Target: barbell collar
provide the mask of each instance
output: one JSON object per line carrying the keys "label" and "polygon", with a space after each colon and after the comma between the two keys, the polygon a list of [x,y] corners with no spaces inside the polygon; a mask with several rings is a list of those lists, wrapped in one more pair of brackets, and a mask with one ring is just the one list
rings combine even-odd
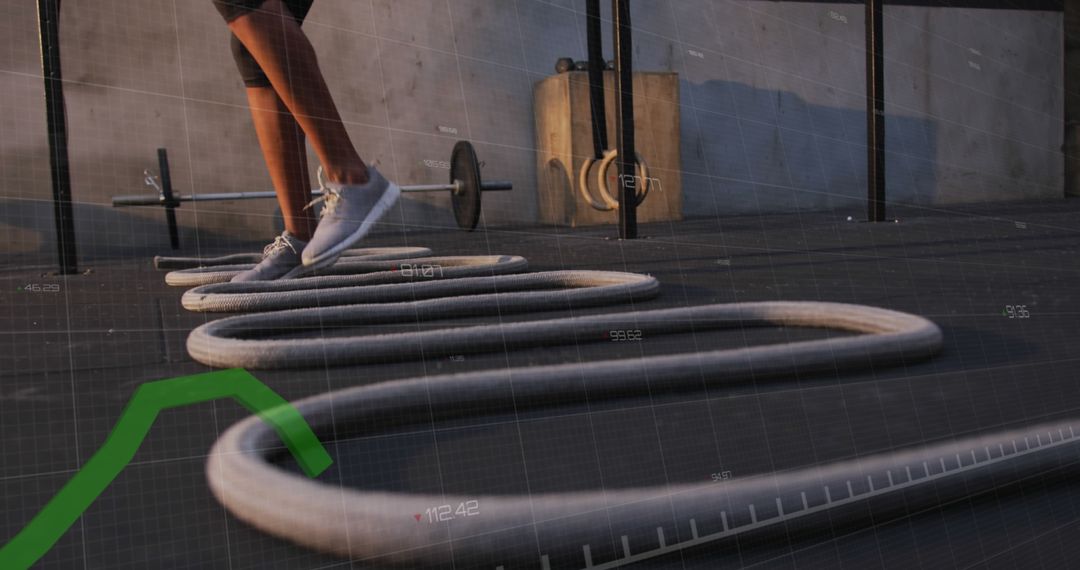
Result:
{"label": "barbell collar", "polygon": [[481,183],[481,191],[487,192],[494,191],[513,191],[513,182],[506,180],[496,180],[494,181],[489,181]]}

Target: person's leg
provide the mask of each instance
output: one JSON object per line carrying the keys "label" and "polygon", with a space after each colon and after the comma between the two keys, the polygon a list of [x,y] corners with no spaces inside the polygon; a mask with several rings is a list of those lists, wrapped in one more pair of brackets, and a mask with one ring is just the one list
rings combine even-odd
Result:
{"label": "person's leg", "polygon": [[362,185],[368,181],[367,167],[353,146],[320,70],[314,49],[282,0],[266,0],[256,9],[248,11],[228,22],[229,27],[256,60],[284,104],[301,126],[322,164],[330,181],[350,185]]}
{"label": "person's leg", "polygon": [[305,242],[310,241],[317,225],[312,210],[304,208],[311,199],[310,180],[307,162],[305,136],[299,125],[272,87],[247,87],[247,95],[258,140],[282,211],[285,228],[291,235]]}
{"label": "person's leg", "polygon": [[[311,198],[310,181],[307,164],[305,136],[301,128],[274,90],[269,80],[254,58],[238,38],[232,35],[232,50],[235,61],[246,89],[249,106],[258,140],[281,207],[286,231],[264,250],[263,260],[254,267],[235,276],[232,281],[273,280],[297,273],[302,265],[301,253],[314,233],[317,222],[306,205]],[[228,21],[258,6],[258,0],[223,0],[214,2]],[[289,9],[297,23],[302,23],[310,7],[311,0],[289,0]]]}
{"label": "person's leg", "polygon": [[[319,69],[313,47],[299,28],[314,0],[213,0],[236,37],[234,48],[245,82],[249,87],[268,84],[304,131],[326,170],[329,180],[324,184],[323,209],[320,220],[300,256],[304,272],[331,265],[348,248],[366,235],[381,216],[391,208],[400,195],[400,188],[387,180],[376,169],[367,167],[354,148]],[[265,279],[292,261],[296,244],[287,235],[276,241],[260,265],[273,266],[273,272],[259,267],[250,274],[239,278]]]}
{"label": "person's leg", "polygon": [[305,137],[300,127],[270,86],[248,85],[246,90],[255,131],[281,208],[286,233],[276,238],[273,243],[264,249],[263,260],[254,267],[233,277],[233,282],[274,280],[291,275],[297,275],[302,264],[301,253],[312,237],[316,226],[316,220],[305,206],[311,199],[310,179],[307,164]]}
{"label": "person's leg", "polygon": [[[232,34],[231,43],[232,53],[246,89],[253,122],[263,155],[280,204],[286,230],[293,236],[305,242],[310,241],[317,222],[305,206],[311,200],[310,179],[307,167],[305,138],[301,128],[277,94],[268,78],[250,52],[236,36]],[[228,22],[258,7],[258,0],[217,0],[215,3]],[[310,9],[312,0],[288,0],[288,8],[291,18],[298,24],[302,23]]]}

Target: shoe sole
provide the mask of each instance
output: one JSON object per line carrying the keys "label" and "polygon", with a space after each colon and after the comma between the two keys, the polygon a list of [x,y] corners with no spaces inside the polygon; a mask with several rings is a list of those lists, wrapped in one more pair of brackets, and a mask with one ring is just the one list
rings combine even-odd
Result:
{"label": "shoe sole", "polygon": [[280,278],[282,280],[303,278],[309,276],[309,274],[317,269],[317,268],[305,266],[301,264],[291,270]]}
{"label": "shoe sole", "polygon": [[288,279],[292,279],[305,276],[309,269],[304,267],[301,263],[284,274],[278,277],[266,279],[252,279],[236,280],[237,277],[248,271],[244,271],[232,278],[229,282],[237,283],[244,282],[248,282],[252,283],[257,282],[264,282]]}
{"label": "shoe sole", "polygon": [[367,235],[374,223],[384,215],[387,210],[394,205],[400,196],[401,190],[399,186],[393,183],[389,183],[388,189],[365,218],[357,230],[336,245],[320,255],[309,260],[303,260],[303,267],[308,270],[314,270],[327,267],[335,262],[345,250]]}

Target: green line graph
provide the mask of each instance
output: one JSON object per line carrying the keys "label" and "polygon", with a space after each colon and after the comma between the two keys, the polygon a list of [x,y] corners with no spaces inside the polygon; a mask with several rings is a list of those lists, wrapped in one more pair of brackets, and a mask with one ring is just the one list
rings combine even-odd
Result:
{"label": "green line graph", "polygon": [[227,370],[152,382],[141,385],[131,398],[105,442],[75,475],[15,537],[0,549],[0,569],[26,569],[47,553],[93,502],[130,462],[161,411],[173,408],[231,397],[273,427],[307,476],[316,477],[332,464],[331,458],[301,415],[279,395],[244,369]]}

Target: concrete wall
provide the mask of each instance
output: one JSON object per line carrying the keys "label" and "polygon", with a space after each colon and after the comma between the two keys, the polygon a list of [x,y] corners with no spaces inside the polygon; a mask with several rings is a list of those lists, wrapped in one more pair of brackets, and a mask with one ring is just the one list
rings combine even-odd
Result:
{"label": "concrete wall", "polygon": [[[827,208],[862,210],[865,190],[863,15],[861,5],[730,0],[640,0],[633,3],[636,68],[679,72],[681,78],[684,209],[687,215],[748,213]],[[485,197],[485,218],[488,224],[532,223],[537,219],[531,85],[552,72],[556,57],[585,55],[583,3],[575,0],[317,0],[306,26],[360,153],[398,180],[422,184],[446,179],[442,166],[456,138],[473,139],[485,164],[485,177],[513,179],[516,191]],[[62,11],[62,51],[67,90],[78,239],[82,256],[113,255],[135,245],[165,249],[167,240],[160,210],[115,210],[107,206],[111,195],[142,192],[142,169],[155,166],[155,148],[169,148],[175,187],[184,192],[267,190],[269,185],[246,110],[244,93],[229,54],[227,30],[208,0],[67,0]],[[1062,197],[1062,17],[1060,13],[888,6],[886,11],[888,172],[889,200],[938,205],[977,201]],[[50,263],[54,245],[35,10],[26,0],[0,0],[0,252]],[[275,204],[262,202],[185,205],[180,216],[188,245],[235,238],[268,239],[274,230]],[[414,228],[453,226],[446,196],[411,196],[387,219]]]}

